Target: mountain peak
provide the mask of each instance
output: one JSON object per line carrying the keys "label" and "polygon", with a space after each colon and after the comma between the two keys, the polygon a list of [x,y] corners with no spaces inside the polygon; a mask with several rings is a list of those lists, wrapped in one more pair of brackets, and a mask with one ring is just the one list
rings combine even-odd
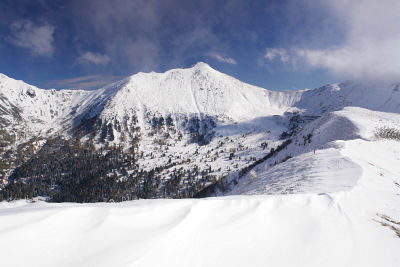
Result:
{"label": "mountain peak", "polygon": [[211,68],[207,63],[203,62],[197,62],[193,67],[193,68],[198,69],[202,69],[206,68],[210,69]]}
{"label": "mountain peak", "polygon": [[186,73],[186,72],[207,71],[214,70],[212,71],[218,72],[215,70],[205,62],[197,62],[197,63],[187,68],[177,68],[168,70],[164,72],[153,72],[155,71],[149,72],[139,72],[130,76],[129,76],[122,80],[120,81],[135,79],[139,77],[147,76],[152,77],[159,75],[167,75],[173,73],[182,72],[182,71]]}

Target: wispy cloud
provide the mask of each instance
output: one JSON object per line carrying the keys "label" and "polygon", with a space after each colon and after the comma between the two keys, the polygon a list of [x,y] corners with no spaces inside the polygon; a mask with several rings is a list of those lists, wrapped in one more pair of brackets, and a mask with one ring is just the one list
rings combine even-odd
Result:
{"label": "wispy cloud", "polygon": [[53,34],[55,30],[55,26],[48,24],[49,23],[35,24],[28,20],[19,20],[11,23],[11,35],[7,39],[9,42],[19,47],[25,48],[30,50],[34,55],[43,56],[51,56],[54,51],[54,39]]}
{"label": "wispy cloud", "polygon": [[68,88],[81,89],[95,89],[100,88],[103,86],[119,80],[123,78],[124,77],[118,76],[114,76],[94,75],[90,75],[88,76],[83,76],[66,79],[50,81],[48,84],[49,87],[54,87],[60,89]]}
{"label": "wispy cloud", "polygon": [[98,53],[94,53],[89,51],[90,52],[87,52],[78,57],[77,62],[78,64],[85,65],[91,64],[100,65],[104,65],[108,64],[111,60],[109,56],[102,54]]}
{"label": "wispy cloud", "polygon": [[219,54],[215,53],[210,53],[209,55],[214,58],[218,61],[224,63],[235,65],[237,64],[237,61],[235,59],[228,57],[224,57]]}

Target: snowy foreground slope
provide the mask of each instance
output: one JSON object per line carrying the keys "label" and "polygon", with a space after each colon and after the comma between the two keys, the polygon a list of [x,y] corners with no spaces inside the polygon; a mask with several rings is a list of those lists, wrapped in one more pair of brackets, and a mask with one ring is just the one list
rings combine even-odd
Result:
{"label": "snowy foreground slope", "polygon": [[[299,146],[295,141],[277,155],[283,157],[289,152],[293,157],[275,166],[266,167],[267,161],[255,167],[257,178],[243,177],[233,189],[242,194],[274,194],[270,195],[241,195],[201,199],[173,200],[142,200],[118,203],[86,204],[52,204],[39,201],[34,203],[24,201],[4,202],[0,204],[0,260],[8,266],[250,266],[400,266],[400,141],[376,139],[373,134],[375,128],[381,125],[398,126],[400,115],[392,113],[376,112],[358,108],[347,108],[326,117],[322,117],[303,128],[304,134],[313,131],[312,142]],[[332,139],[336,129],[342,140]],[[343,133],[342,125],[352,130]]]}

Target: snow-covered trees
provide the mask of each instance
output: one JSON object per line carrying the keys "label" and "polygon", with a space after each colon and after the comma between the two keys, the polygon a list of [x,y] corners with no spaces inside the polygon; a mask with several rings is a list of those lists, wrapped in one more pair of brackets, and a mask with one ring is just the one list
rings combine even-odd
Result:
{"label": "snow-covered trees", "polygon": [[385,126],[380,128],[379,128],[375,131],[375,135],[377,138],[390,139],[396,140],[400,141],[400,130],[398,129],[393,128]]}

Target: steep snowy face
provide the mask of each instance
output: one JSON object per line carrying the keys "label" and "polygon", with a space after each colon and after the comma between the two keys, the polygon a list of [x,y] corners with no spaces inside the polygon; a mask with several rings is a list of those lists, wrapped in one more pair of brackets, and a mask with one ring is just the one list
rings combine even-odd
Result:
{"label": "steep snowy face", "polygon": [[328,85],[304,92],[299,102],[295,104],[296,107],[307,110],[307,113],[316,115],[332,111],[336,111],[348,106],[354,106],[378,111],[391,112],[400,112],[400,84],[390,84],[382,82],[368,83],[360,81],[357,82],[351,81],[341,83]]}
{"label": "steep snowy face", "polygon": [[301,92],[282,92],[270,91],[244,83],[227,75],[220,73],[204,63],[199,63],[188,69],[176,69],[161,73],[140,73],[129,77],[119,90],[115,94],[102,112],[103,117],[110,118],[121,117],[133,110],[162,114],[193,114],[213,116],[229,119],[235,121],[242,121],[264,116],[281,115],[295,102],[300,99]]}

